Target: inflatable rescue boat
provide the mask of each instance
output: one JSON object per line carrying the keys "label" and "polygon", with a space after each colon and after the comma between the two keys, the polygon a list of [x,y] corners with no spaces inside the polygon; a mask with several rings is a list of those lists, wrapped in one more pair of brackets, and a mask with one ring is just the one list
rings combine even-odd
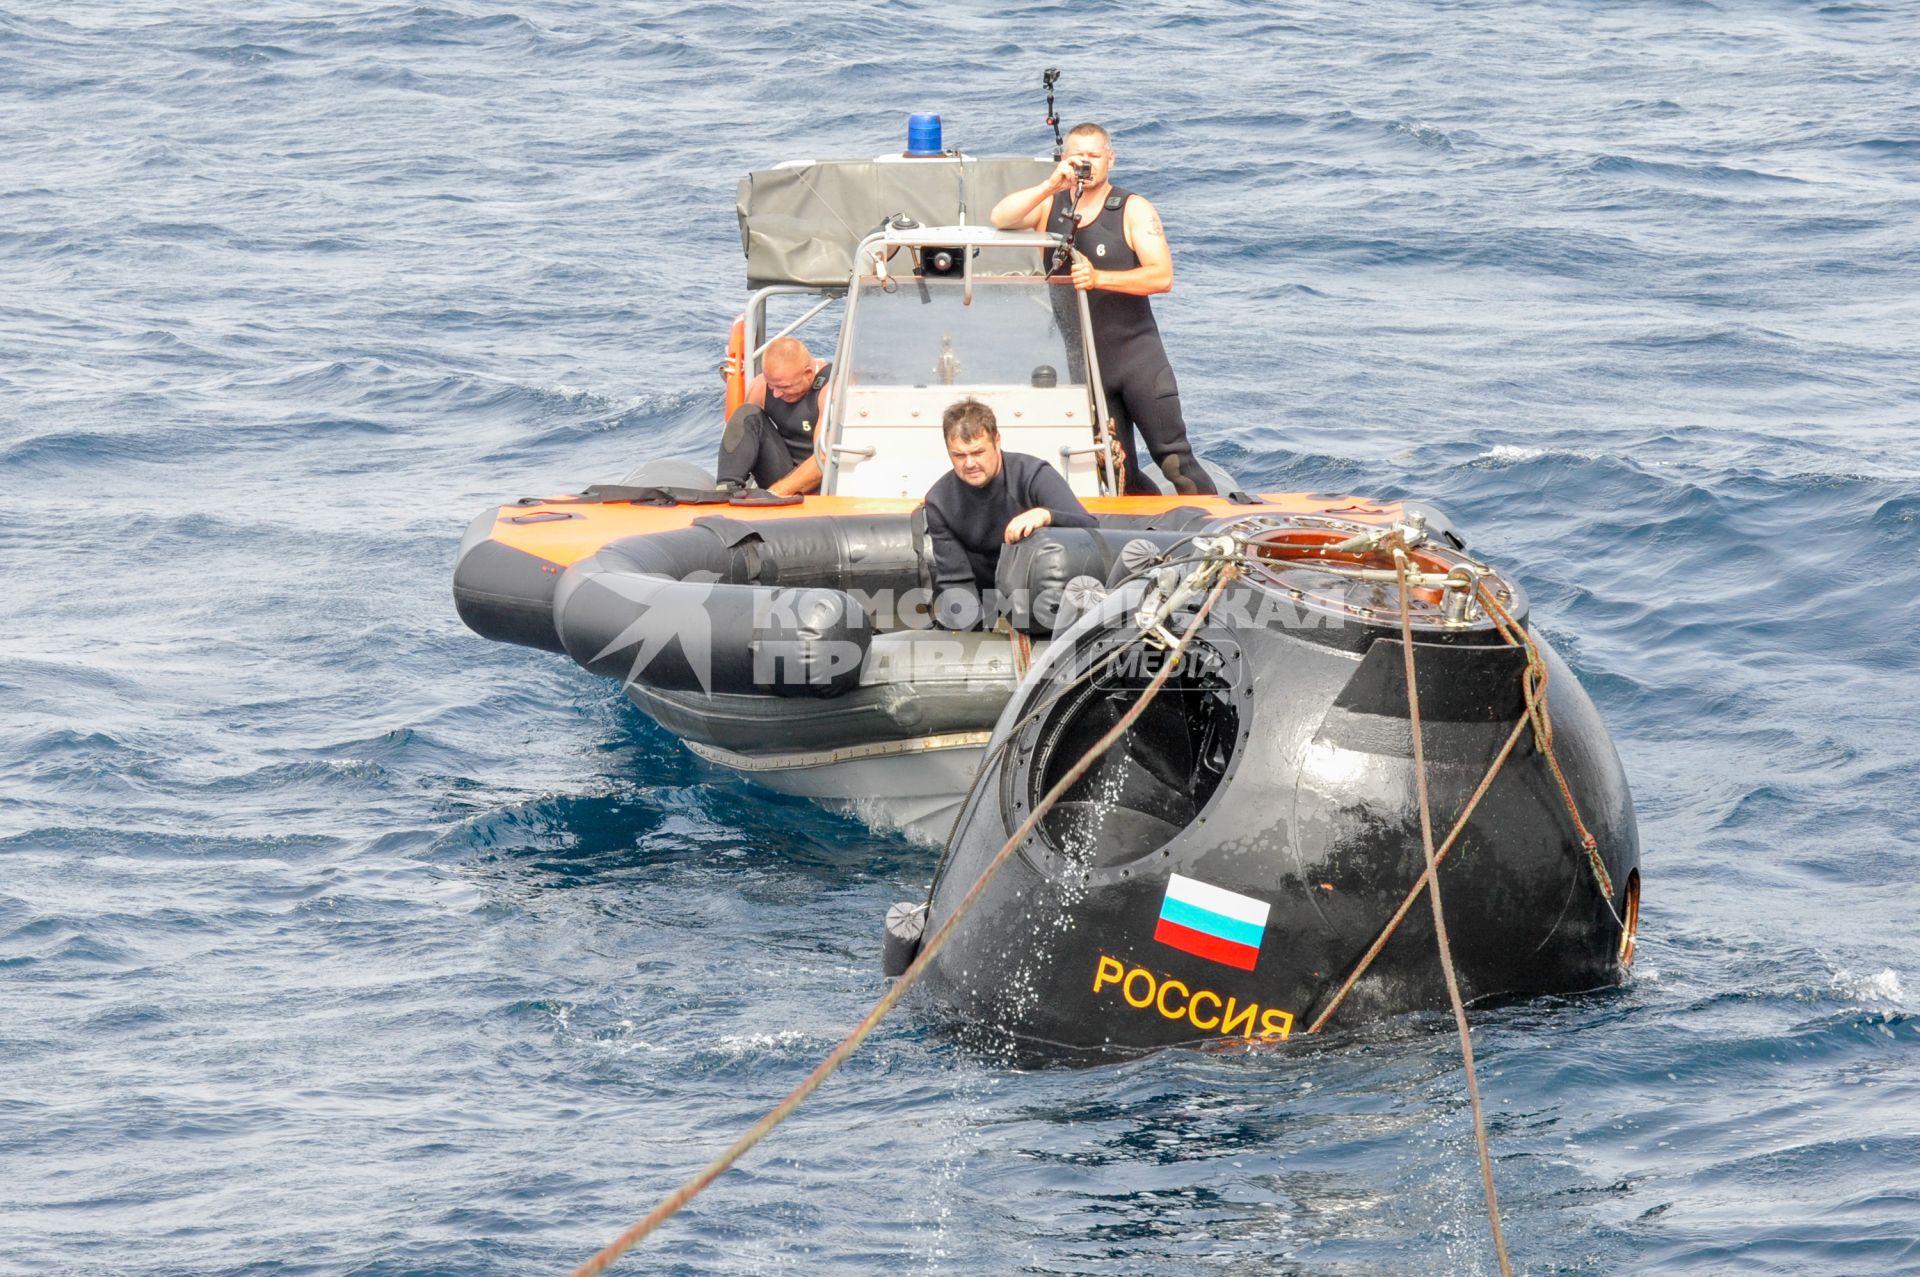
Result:
{"label": "inflatable rescue boat", "polygon": [[[1467,996],[1582,990],[1618,980],[1631,956],[1639,889],[1637,833],[1624,775],[1591,702],[1530,623],[1524,591],[1431,506],[1344,494],[1245,493],[1216,470],[1219,497],[1123,496],[1084,296],[1040,269],[1060,237],[967,224],[966,203],[1040,181],[1050,161],[937,157],[796,164],[750,174],[738,205],[751,292],[725,366],[730,407],[770,341],[840,311],[817,449],[822,489],[800,499],[720,490],[696,461],[648,462],[619,483],[518,500],[480,514],[461,543],[452,587],[459,614],[481,636],[562,653],[604,678],[702,758],[771,788],[839,805],[946,847],[926,902],[898,906],[887,922],[888,967],[897,974],[993,864],[977,906],[926,968],[926,986],[954,1017],[1050,1047],[1103,1052],[1209,1039],[1281,1039],[1336,1000],[1362,1015],[1438,1004],[1427,913],[1408,911],[1358,977],[1341,986],[1423,875],[1411,701],[1418,699],[1430,820],[1444,844],[1439,872]],[[921,496],[948,466],[938,421],[963,396],[993,407],[1004,447],[1054,463],[1101,526],[1043,530],[1002,555],[991,629],[958,633],[935,626]],[[1109,749],[1086,757],[1162,670],[1152,702]],[[1035,822],[1041,798],[1082,762],[1088,770]],[[776,332],[771,311],[803,308]],[[1410,699],[1404,632],[1416,658]]]}

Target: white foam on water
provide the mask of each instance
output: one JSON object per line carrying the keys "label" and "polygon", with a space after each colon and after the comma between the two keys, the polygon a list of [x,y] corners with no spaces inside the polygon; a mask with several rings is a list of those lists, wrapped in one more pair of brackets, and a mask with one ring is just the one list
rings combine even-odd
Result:
{"label": "white foam on water", "polygon": [[739,1058],[748,1055],[791,1047],[806,1041],[808,1035],[800,1030],[789,1029],[771,1032],[739,1035],[723,1035],[713,1041],[711,1049],[730,1058]]}
{"label": "white foam on water", "polygon": [[1506,463],[1515,463],[1536,460],[1547,455],[1547,450],[1543,448],[1503,444],[1494,446],[1478,460]]}
{"label": "white foam on water", "polygon": [[1905,997],[1903,985],[1898,974],[1890,968],[1871,974],[1858,973],[1842,968],[1833,975],[1829,986],[1835,994],[1849,1001],[1904,1005]]}

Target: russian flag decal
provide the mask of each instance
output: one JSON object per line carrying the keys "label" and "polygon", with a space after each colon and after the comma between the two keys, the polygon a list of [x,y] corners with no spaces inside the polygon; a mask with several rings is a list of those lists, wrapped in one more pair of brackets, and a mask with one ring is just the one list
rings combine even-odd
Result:
{"label": "russian flag decal", "polygon": [[1271,905],[1265,902],[1174,873],[1169,879],[1153,939],[1185,952],[1243,970],[1254,970]]}

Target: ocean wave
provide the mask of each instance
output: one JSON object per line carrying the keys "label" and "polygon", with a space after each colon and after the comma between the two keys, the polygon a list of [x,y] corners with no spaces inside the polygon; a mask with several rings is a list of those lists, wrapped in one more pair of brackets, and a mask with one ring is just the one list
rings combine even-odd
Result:
{"label": "ocean wave", "polygon": [[1688,183],[1714,185],[1760,183],[1777,183],[1791,185],[1805,185],[1805,181],[1790,176],[1708,162],[1658,161],[1616,155],[1602,155],[1586,165],[1590,172],[1608,176],[1622,174]]}

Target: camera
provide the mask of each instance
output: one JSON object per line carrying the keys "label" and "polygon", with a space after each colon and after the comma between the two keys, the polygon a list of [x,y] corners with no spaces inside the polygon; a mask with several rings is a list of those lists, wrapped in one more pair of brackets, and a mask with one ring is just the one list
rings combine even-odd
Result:
{"label": "camera", "polygon": [[1069,163],[1075,173],[1083,180],[1090,178],[1092,171],[1092,162],[1085,160],[1074,160]]}

